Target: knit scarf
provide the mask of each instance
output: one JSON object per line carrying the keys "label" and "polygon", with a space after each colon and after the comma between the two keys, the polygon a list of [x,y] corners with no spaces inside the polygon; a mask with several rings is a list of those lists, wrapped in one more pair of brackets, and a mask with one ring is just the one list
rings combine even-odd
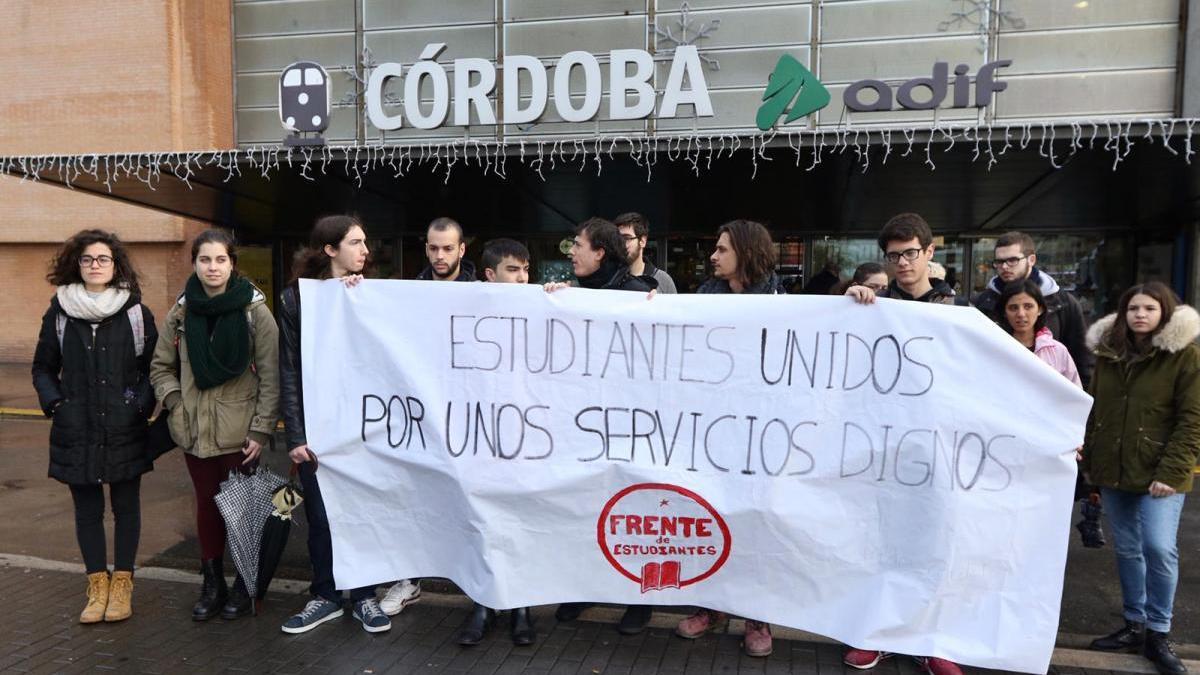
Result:
{"label": "knit scarf", "polygon": [[56,297],[64,313],[73,318],[91,323],[97,323],[121,311],[129,301],[131,293],[127,288],[108,287],[97,296],[93,297],[87,293],[85,286],[81,283],[74,283],[56,287]]}
{"label": "knit scarf", "polygon": [[254,288],[248,280],[236,274],[231,275],[226,291],[213,297],[208,296],[197,276],[192,274],[185,285],[185,336],[190,364],[196,386],[201,390],[210,389],[244,373],[250,362],[250,340],[245,308],[252,301]]}

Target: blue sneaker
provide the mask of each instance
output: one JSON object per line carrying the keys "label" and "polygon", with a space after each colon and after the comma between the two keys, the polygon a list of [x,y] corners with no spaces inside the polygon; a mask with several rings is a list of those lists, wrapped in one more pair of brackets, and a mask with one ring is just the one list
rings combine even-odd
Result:
{"label": "blue sneaker", "polygon": [[289,618],[280,628],[284,633],[297,634],[306,632],[327,621],[343,616],[344,612],[340,604],[318,597],[309,601],[301,612]]}
{"label": "blue sneaker", "polygon": [[378,602],[375,597],[369,597],[355,603],[352,615],[361,622],[364,630],[370,633],[376,633],[388,631],[391,627],[391,622],[387,615],[383,613]]}

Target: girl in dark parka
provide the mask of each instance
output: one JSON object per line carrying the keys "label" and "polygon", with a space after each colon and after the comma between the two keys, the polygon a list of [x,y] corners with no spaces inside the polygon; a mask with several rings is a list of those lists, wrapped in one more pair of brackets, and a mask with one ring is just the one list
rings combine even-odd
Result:
{"label": "girl in dark parka", "polygon": [[1112,634],[1093,641],[1092,649],[1115,651],[1141,651],[1163,673],[1186,673],[1186,668],[1168,643],[1174,596],[1179,577],[1177,535],[1185,494],[1191,490],[1200,440],[1200,347],[1195,342],[1200,333],[1200,316],[1193,308],[1180,304],[1170,288],[1156,281],[1130,288],[1120,299],[1118,312],[1097,322],[1087,333],[1087,344],[1098,356],[1089,389],[1095,400],[1088,425],[1080,468],[1100,490],[1113,535],[1126,625]]}
{"label": "girl in dark parka", "polygon": [[[156,334],[154,316],[140,301],[140,290],[125,247],[116,235],[100,230],[83,230],[63,244],[46,279],[57,288],[43,319],[32,367],[33,382],[43,411],[51,419],[49,476],[69,485],[74,500],[76,532],[88,576],[88,602],[79,619],[83,623],[124,620],[131,615],[132,576],[140,531],[140,475],[153,468],[145,450],[147,419],[156,404],[147,376]],[[115,525],[114,573],[109,577],[104,527],[104,484],[108,484]]]}

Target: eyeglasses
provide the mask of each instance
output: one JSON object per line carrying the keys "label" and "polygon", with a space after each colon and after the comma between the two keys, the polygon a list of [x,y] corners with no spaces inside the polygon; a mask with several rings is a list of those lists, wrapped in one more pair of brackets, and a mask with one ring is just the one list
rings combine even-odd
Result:
{"label": "eyeglasses", "polygon": [[1004,268],[1010,268],[1016,266],[1019,262],[1028,258],[1028,256],[1021,256],[1019,257],[1011,257],[1003,259],[994,259],[992,262],[992,266],[997,269]]}
{"label": "eyeglasses", "polygon": [[108,267],[113,264],[113,257],[105,255],[96,256],[84,255],[79,257],[78,262],[80,267],[89,268],[93,266],[93,263],[102,268]]}
{"label": "eyeglasses", "polygon": [[885,254],[885,258],[889,263],[894,264],[898,263],[901,257],[908,261],[912,261],[916,260],[924,249],[922,248],[912,248],[901,251],[895,252],[888,252]]}
{"label": "eyeglasses", "polygon": [[626,242],[631,242],[640,238],[636,235],[630,234],[625,234],[627,235],[622,235],[622,239]]}

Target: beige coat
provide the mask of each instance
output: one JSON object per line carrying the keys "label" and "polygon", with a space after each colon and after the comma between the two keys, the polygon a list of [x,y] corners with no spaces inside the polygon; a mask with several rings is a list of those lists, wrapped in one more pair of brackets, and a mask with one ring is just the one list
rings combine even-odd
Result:
{"label": "beige coat", "polygon": [[186,452],[200,458],[207,458],[241,451],[247,437],[265,444],[275,429],[279,417],[278,328],[261,292],[255,288],[253,299],[247,310],[253,344],[251,366],[242,374],[216,387],[202,391],[196,387],[190,366],[184,335],[185,306],[183,297],[169,310],[157,341],[150,369],[150,379],[157,397],[170,407],[169,427],[172,438]]}

